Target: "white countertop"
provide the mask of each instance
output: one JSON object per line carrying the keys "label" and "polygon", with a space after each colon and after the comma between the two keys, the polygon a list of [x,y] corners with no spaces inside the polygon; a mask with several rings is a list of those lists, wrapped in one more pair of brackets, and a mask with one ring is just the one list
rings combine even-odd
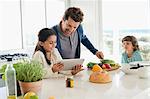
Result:
{"label": "white countertop", "polygon": [[[66,88],[65,77],[59,77],[47,79],[43,80],[42,90],[40,95],[41,95],[40,99],[47,99],[51,96],[54,96],[55,98],[56,99],[150,99],[150,80],[148,79],[141,79],[135,74],[130,75],[126,75],[121,71],[119,70],[111,71],[110,74],[112,78],[112,82],[111,83],[103,84],[98,84],[89,82],[89,76],[91,72],[91,71],[84,70],[79,74],[74,77],[74,88]],[[0,99],[6,99],[4,95],[5,95],[5,87],[1,88],[0,89]]]}
{"label": "white countertop", "polygon": [[91,71],[84,70],[78,75],[74,77],[74,83],[75,81],[74,88],[66,88],[65,83],[65,78],[58,78],[48,79],[44,80],[44,82],[41,95],[42,95],[42,99],[48,99],[48,97],[53,96],[57,99],[137,99],[136,96],[139,99],[150,99],[150,80],[148,79],[141,79],[135,74],[129,75],[125,75],[122,71],[118,70],[110,72],[111,78],[112,76],[112,81],[111,83],[103,84],[98,84],[89,82],[89,75]]}

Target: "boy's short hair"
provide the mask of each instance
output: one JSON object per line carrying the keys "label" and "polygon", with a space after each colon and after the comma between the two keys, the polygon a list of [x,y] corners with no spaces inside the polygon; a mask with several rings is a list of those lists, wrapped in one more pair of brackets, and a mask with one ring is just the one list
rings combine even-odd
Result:
{"label": "boy's short hair", "polygon": [[139,50],[139,47],[137,39],[133,36],[127,36],[122,39],[122,43],[125,41],[130,41],[132,44],[134,48],[134,51]]}

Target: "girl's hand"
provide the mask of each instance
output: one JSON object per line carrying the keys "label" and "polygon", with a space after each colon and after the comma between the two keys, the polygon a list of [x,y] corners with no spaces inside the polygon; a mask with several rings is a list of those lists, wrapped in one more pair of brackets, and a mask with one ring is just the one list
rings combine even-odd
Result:
{"label": "girl's hand", "polygon": [[64,67],[65,66],[61,63],[57,63],[53,65],[52,70],[54,73],[57,72],[61,71]]}
{"label": "girl's hand", "polygon": [[73,75],[74,75],[83,70],[82,67],[83,66],[79,64],[73,67],[71,72],[72,74]]}

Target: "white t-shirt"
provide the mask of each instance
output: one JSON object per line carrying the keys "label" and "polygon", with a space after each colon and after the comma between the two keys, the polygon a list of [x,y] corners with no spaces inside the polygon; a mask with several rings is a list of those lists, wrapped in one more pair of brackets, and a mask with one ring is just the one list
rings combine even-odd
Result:
{"label": "white t-shirt", "polygon": [[55,48],[51,53],[51,65],[50,65],[47,63],[44,55],[43,52],[39,51],[35,52],[35,54],[33,56],[33,60],[39,61],[42,65],[43,63],[43,67],[46,73],[44,76],[44,78],[48,78],[54,76],[58,76],[59,75],[58,72],[55,72],[55,74],[52,70],[52,67],[53,65],[61,60],[62,60],[62,58],[59,53],[57,49]]}

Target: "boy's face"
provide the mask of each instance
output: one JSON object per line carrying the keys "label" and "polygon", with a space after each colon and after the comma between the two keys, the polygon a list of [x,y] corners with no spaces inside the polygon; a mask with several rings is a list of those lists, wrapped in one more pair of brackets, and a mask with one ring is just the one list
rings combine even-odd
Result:
{"label": "boy's face", "polygon": [[131,41],[123,41],[123,45],[122,45],[126,52],[127,51],[133,51],[134,50],[134,46],[133,46]]}
{"label": "boy's face", "polygon": [[56,36],[54,35],[51,36],[50,35],[46,41],[41,43],[41,47],[42,45],[43,47],[44,48],[46,52],[50,52],[55,48],[56,44]]}
{"label": "boy's face", "polygon": [[80,24],[80,22],[76,22],[71,18],[69,16],[68,20],[62,20],[61,26],[62,32],[63,32],[65,36],[69,36],[76,31],[76,30]]}

